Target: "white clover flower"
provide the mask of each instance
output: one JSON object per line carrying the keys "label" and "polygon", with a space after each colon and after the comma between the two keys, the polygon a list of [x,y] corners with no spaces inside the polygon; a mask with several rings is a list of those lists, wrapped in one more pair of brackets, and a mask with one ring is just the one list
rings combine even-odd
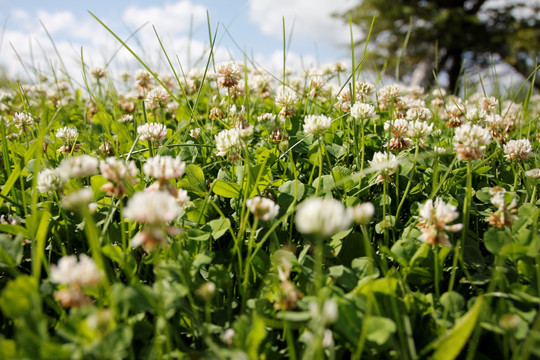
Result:
{"label": "white clover flower", "polygon": [[177,189],[177,193],[175,199],[178,205],[182,206],[190,200],[190,198],[188,195],[188,191],[183,189]]}
{"label": "white clover flower", "polygon": [[424,107],[419,107],[421,108],[414,108],[408,109],[406,115],[406,119],[410,121],[428,121],[432,118],[432,114],[430,110]]}
{"label": "white clover flower", "polygon": [[181,177],[184,173],[186,164],[178,157],[174,158],[170,156],[162,156],[158,155],[151,158],[147,159],[143,166],[143,170],[146,175],[153,177],[157,179],[161,182],[167,181],[171,179],[176,179]]}
{"label": "white clover flower", "polygon": [[118,122],[121,123],[127,123],[133,121],[133,115],[129,114],[125,114],[118,118]]}
{"label": "white clover flower", "polygon": [[414,121],[410,121],[409,123],[408,134],[412,139],[419,139],[423,140],[427,138],[431,133],[434,125],[433,124],[429,124],[424,121],[416,120]]}
{"label": "white clover flower", "polygon": [[67,180],[73,178],[77,178],[95,175],[98,173],[98,167],[99,163],[98,159],[92,156],[88,155],[80,155],[78,156],[73,156],[69,158],[62,160],[58,168],[58,170],[62,178]]}
{"label": "white clover flower", "polygon": [[372,83],[365,81],[355,82],[356,99],[359,101],[362,101],[366,99],[375,91],[375,87]]}
{"label": "white clover flower", "polygon": [[239,83],[240,77],[241,67],[237,63],[233,61],[223,62],[216,65],[216,75],[219,80],[218,85],[225,88],[230,88],[235,86]]}
{"label": "white clover flower", "polygon": [[70,210],[80,210],[87,206],[90,210],[94,209],[94,206],[89,206],[92,200],[93,194],[92,189],[88,188],[84,188],[70,193],[63,198],[61,204],[63,208]]}
{"label": "white clover flower", "polygon": [[373,156],[372,160],[368,161],[371,168],[375,171],[381,171],[381,176],[376,180],[379,182],[391,175],[396,171],[398,164],[396,157],[394,154],[386,152],[376,152]]}
{"label": "white clover flower", "polygon": [[134,75],[136,86],[142,89],[149,89],[153,86],[154,82],[154,79],[151,73],[143,69],[138,69],[135,73],[135,77]]}
{"label": "white clover flower", "polygon": [[169,95],[166,90],[160,87],[157,87],[148,92],[145,101],[147,104],[149,109],[154,109],[165,108],[169,101]]}
{"label": "white clover flower", "polygon": [[535,169],[531,169],[525,172],[525,175],[530,178],[537,179],[539,179],[540,177],[540,168],[533,168]]}
{"label": "white clover flower", "polygon": [[350,114],[352,118],[357,119],[365,119],[372,118],[376,116],[375,108],[373,105],[364,103],[355,103],[350,109]]}
{"label": "white clover flower", "polygon": [[350,215],[346,210],[342,203],[335,199],[321,198],[309,198],[301,203],[298,208],[295,219],[296,227],[300,233],[317,235],[325,237],[330,237],[335,234],[346,229],[350,226],[352,219]]}
{"label": "white clover flower", "polygon": [[365,202],[367,203],[362,203],[358,205],[348,209],[348,211],[355,223],[360,225],[364,225],[368,224],[374,215],[375,211],[374,205],[370,202]]}
{"label": "white clover flower", "polygon": [[268,221],[275,218],[279,212],[279,206],[275,202],[270,199],[257,196],[247,200],[246,205],[250,212],[256,217],[264,221]]}
{"label": "white clover flower", "polygon": [[466,119],[471,122],[481,122],[485,120],[488,115],[488,113],[484,110],[477,107],[470,107],[472,108],[467,108],[467,110],[465,116]]}
{"label": "white clover flower", "polygon": [[107,74],[107,72],[105,68],[99,67],[95,67],[91,69],[90,70],[90,74],[95,78],[98,80],[104,78]]}
{"label": "white clover flower", "polygon": [[314,135],[315,136],[320,136],[324,134],[326,130],[330,128],[332,123],[332,119],[324,115],[307,115],[304,119],[304,123],[303,128],[305,133]]}
{"label": "white clover flower", "polygon": [[477,125],[471,125],[467,123],[455,129],[455,131],[453,144],[459,160],[465,161],[472,160],[476,160],[480,158],[484,155],[484,151],[486,147],[491,141],[491,136],[489,130]]}
{"label": "white clover flower", "polygon": [[229,160],[233,161],[241,158],[240,153],[243,147],[243,143],[241,140],[240,131],[236,128],[231,128],[233,129],[223,130],[216,135],[215,136],[216,147],[218,151],[217,154],[219,156],[227,156]]}
{"label": "white clover flower", "polygon": [[164,140],[167,134],[167,129],[165,125],[158,123],[147,123],[137,127],[137,131],[140,136],[139,140],[144,141],[149,140],[147,141],[155,142]]}
{"label": "white clover flower", "polygon": [[456,232],[461,230],[464,224],[459,224],[447,225],[459,217],[456,206],[445,203],[441,198],[437,198],[434,204],[432,199],[427,200],[424,204],[420,205],[418,217],[419,221],[417,225],[420,229],[422,233],[419,239],[431,245],[442,245],[450,247],[452,246],[448,238],[447,231]]}
{"label": "white clover flower", "polygon": [[298,101],[298,97],[295,91],[289,87],[283,86],[279,88],[278,87],[275,98],[275,103],[277,106],[285,108],[294,106],[297,102]]}
{"label": "white clover flower", "polygon": [[138,173],[138,169],[133,161],[126,161],[110,157],[105,160],[106,161],[101,161],[99,167],[101,173],[104,177],[106,179],[113,182],[118,183],[124,182],[128,183],[132,183],[136,182],[136,178]]}
{"label": "white clover flower", "polygon": [[159,191],[155,192],[138,192],[129,200],[123,214],[125,218],[141,224],[146,224],[151,226],[164,225],[174,220],[177,216],[179,211],[179,207],[174,197],[172,197],[169,193]]}
{"label": "white clover flower", "polygon": [[70,146],[74,144],[79,134],[77,129],[74,127],[70,127],[66,126],[57,130],[56,135],[56,137],[63,141],[66,145]]}
{"label": "white clover flower", "polygon": [[99,283],[102,277],[102,273],[93,260],[85,254],[81,254],[78,261],[76,256],[74,255],[65,256],[59,259],[57,265],[51,265],[50,272],[50,280],[55,283],[68,285],[78,287],[82,287],[93,286]]}
{"label": "white clover flower", "polygon": [[511,140],[507,142],[504,146],[505,157],[507,161],[514,160],[525,160],[529,157],[533,150],[530,141],[527,139],[521,139],[517,140]]}
{"label": "white clover flower", "polygon": [[223,332],[223,334],[221,334],[220,339],[224,344],[229,346],[233,346],[234,339],[235,333],[234,329],[230,328]]}
{"label": "white clover flower", "polygon": [[44,169],[38,173],[37,180],[37,190],[41,193],[46,193],[55,191],[61,188],[64,182],[58,170],[54,169]]}
{"label": "white clover flower", "polygon": [[200,140],[201,129],[197,127],[197,128],[190,130],[190,134],[189,132],[190,137],[191,137],[197,140]]}
{"label": "white clover flower", "polygon": [[443,147],[435,146],[434,149],[435,152],[440,155],[446,154],[447,150],[447,149]]}
{"label": "white clover flower", "polygon": [[13,121],[15,126],[19,129],[26,128],[30,127],[34,125],[34,121],[32,115],[26,112],[16,112],[13,117]]}
{"label": "white clover flower", "polygon": [[496,206],[497,210],[491,213],[487,220],[490,225],[496,228],[509,227],[519,218],[515,214],[517,211],[517,203],[516,199],[512,199],[511,203],[507,205],[505,201],[505,196],[506,190],[500,186],[496,186],[490,189],[490,194],[493,196],[490,200],[492,204]]}

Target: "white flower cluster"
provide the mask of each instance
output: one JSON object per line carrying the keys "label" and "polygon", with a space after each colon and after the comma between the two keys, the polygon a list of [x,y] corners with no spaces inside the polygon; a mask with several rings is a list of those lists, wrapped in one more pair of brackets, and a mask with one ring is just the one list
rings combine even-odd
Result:
{"label": "white flower cluster", "polygon": [[77,129],[74,127],[70,127],[66,126],[57,130],[56,135],[56,137],[63,141],[67,146],[70,146],[74,144],[79,134]]}
{"label": "white flower cluster", "polygon": [[58,168],[58,170],[62,178],[67,180],[73,178],[77,178],[95,175],[98,173],[98,167],[99,163],[98,159],[92,156],[88,155],[80,155],[78,156],[73,156],[69,158],[62,160]]}
{"label": "white flower cluster", "polygon": [[34,121],[32,115],[26,112],[16,112],[13,117],[13,121],[15,125],[18,129],[21,129],[30,127],[34,125]]}
{"label": "white flower cluster", "polygon": [[375,152],[372,159],[368,161],[368,162],[373,171],[381,172],[377,178],[377,182],[380,182],[386,179],[396,171],[398,164],[396,156],[394,154],[387,152]]}
{"label": "white flower cluster", "polygon": [[431,245],[442,245],[450,247],[452,246],[447,235],[446,231],[456,232],[461,230],[464,224],[459,224],[447,225],[459,217],[456,206],[445,203],[441,198],[437,198],[434,203],[432,199],[427,200],[426,202],[419,207],[419,221],[417,225],[422,233],[419,239]]}
{"label": "white flower cluster", "polygon": [[453,144],[459,160],[465,161],[472,160],[476,160],[480,158],[484,155],[484,151],[486,147],[491,141],[491,136],[489,130],[477,125],[471,125],[467,123],[455,129],[455,131]]}
{"label": "white flower cluster", "polygon": [[61,188],[64,183],[64,181],[61,176],[59,171],[56,169],[44,169],[38,173],[37,180],[37,188],[40,193],[46,193],[55,191]]}
{"label": "white flower cluster", "polygon": [[329,198],[321,198],[317,197],[307,199],[300,204],[297,211],[295,219],[296,227],[299,232],[306,234],[312,234],[326,237],[330,237],[335,234],[346,229],[351,225],[352,219],[350,214],[346,210],[343,204],[337,200]]}
{"label": "white flower cluster", "polygon": [[154,109],[165,108],[169,101],[169,95],[166,90],[160,87],[157,87],[148,92],[145,101],[147,104],[149,109]]}
{"label": "white flower cluster", "polygon": [[359,120],[366,119],[376,117],[375,106],[365,103],[355,103],[350,109],[350,114],[352,118]]}
{"label": "white flower cluster", "polygon": [[55,283],[79,287],[95,286],[101,280],[102,274],[92,259],[84,254],[80,255],[78,261],[75,255],[64,256],[59,260],[57,265],[51,265],[50,273],[50,280]]}
{"label": "white flower cluster", "polygon": [[332,119],[324,115],[307,115],[304,119],[304,123],[303,128],[305,133],[314,135],[315,136],[320,136],[324,134],[326,130],[330,128],[332,123]]}
{"label": "white flower cluster", "polygon": [[100,162],[99,169],[104,178],[110,181],[110,183],[104,184],[101,188],[111,194],[118,196],[124,194],[126,190],[125,184],[135,184],[137,181],[138,169],[133,161],[126,161],[110,157],[105,160]]}
{"label": "white flower cluster", "polygon": [[185,168],[185,162],[181,161],[179,157],[174,158],[170,156],[162,156],[158,155],[151,158],[147,159],[143,166],[143,170],[146,175],[153,177],[157,179],[161,182],[165,182],[171,179],[176,179],[180,177],[184,174]]}
{"label": "white flower cluster", "polygon": [[504,146],[505,157],[507,161],[514,160],[526,160],[530,155],[533,151],[532,145],[528,139],[521,139],[517,140],[511,140],[507,142]]}
{"label": "white flower cluster", "polygon": [[158,123],[147,123],[142,125],[138,126],[137,131],[140,137],[139,139],[142,141],[146,141],[147,140],[152,142],[156,142],[164,140],[167,134],[167,129],[165,125]]}
{"label": "white flower cluster", "polygon": [[279,206],[275,202],[270,199],[257,196],[258,197],[251,198],[246,201],[246,206],[254,216],[264,221],[268,221],[275,218],[279,212]]}
{"label": "white flower cluster", "polygon": [[174,198],[169,193],[158,191],[156,192],[138,192],[129,200],[124,212],[124,217],[135,222],[152,226],[157,226],[166,224],[175,219],[179,211],[179,207]]}
{"label": "white flower cluster", "polygon": [[216,147],[218,151],[217,154],[219,156],[227,156],[230,161],[238,160],[241,157],[240,152],[242,151],[243,143],[240,136],[240,132],[236,127],[231,129],[223,130],[216,135],[215,136]]}
{"label": "white flower cluster", "polygon": [[370,202],[366,202],[350,208],[348,209],[349,213],[354,221],[356,223],[360,225],[365,225],[369,223],[373,216],[375,212],[374,205]]}

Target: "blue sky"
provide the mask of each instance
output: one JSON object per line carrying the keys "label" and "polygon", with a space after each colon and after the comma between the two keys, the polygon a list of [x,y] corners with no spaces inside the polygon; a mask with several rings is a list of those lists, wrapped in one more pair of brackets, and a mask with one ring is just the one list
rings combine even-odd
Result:
{"label": "blue sky", "polygon": [[[0,0],[1,20],[5,27],[0,48],[0,61],[11,73],[25,74],[19,56],[28,70],[34,67],[47,72],[61,64],[41,24],[48,30],[69,72],[81,74],[81,48],[86,62],[89,66],[100,66],[109,61],[120,44],[87,12],[92,12],[121,37],[125,38],[141,25],[147,23],[128,44],[146,61],[157,67],[165,66],[152,26],[156,28],[170,56],[178,57],[183,66],[204,66],[201,62],[209,43],[207,16],[208,11],[212,31],[217,31],[216,60],[223,61],[232,59],[242,61],[245,53],[260,65],[272,71],[281,68],[283,41],[282,21],[284,17],[288,40],[287,66],[295,69],[349,59],[349,30],[347,24],[331,16],[332,12],[341,11],[354,5],[354,0],[176,0],[161,1],[96,0],[92,2],[48,0],[26,0],[20,1]],[[139,67],[126,50],[120,50],[109,67],[115,69]]]}

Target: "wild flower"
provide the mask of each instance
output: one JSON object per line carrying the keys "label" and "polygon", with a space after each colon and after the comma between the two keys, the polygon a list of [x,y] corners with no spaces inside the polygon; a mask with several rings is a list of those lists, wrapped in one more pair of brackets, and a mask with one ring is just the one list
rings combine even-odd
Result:
{"label": "wild flower", "polygon": [[37,180],[37,190],[41,193],[45,193],[52,192],[56,191],[60,189],[64,183],[62,177],[57,169],[44,169],[38,173]]}
{"label": "wild flower", "polygon": [[366,202],[347,209],[349,213],[355,223],[360,225],[364,225],[368,224],[371,220],[375,212],[374,205],[370,202]]}
{"label": "wild flower", "polygon": [[381,182],[385,180],[390,180],[390,176],[396,171],[398,164],[396,157],[394,154],[386,152],[375,152],[373,156],[372,160],[368,161],[371,168],[375,171],[379,171],[380,173],[377,178],[376,182]]}
{"label": "wild flower", "polygon": [[135,77],[134,75],[136,86],[141,90],[148,90],[153,87],[154,83],[154,79],[151,73],[143,69],[138,69],[135,73]]}
{"label": "wild flower", "polygon": [[231,161],[237,160],[241,158],[241,154],[243,147],[243,143],[240,136],[240,131],[235,128],[223,130],[216,135],[215,136],[216,147],[218,151],[216,155],[227,157]]}
{"label": "wild flower", "polygon": [[57,265],[51,265],[50,272],[50,280],[55,283],[81,287],[92,286],[98,284],[102,277],[102,273],[97,267],[93,260],[85,254],[80,254],[78,261],[75,255],[64,256],[58,261]]}
{"label": "wild flower", "polygon": [[390,109],[391,107],[395,105],[402,100],[400,98],[402,90],[400,85],[394,84],[385,86],[378,91],[379,107],[381,111],[385,111]]}
{"label": "wild flower", "polygon": [[427,122],[419,120],[409,121],[409,127],[407,133],[413,140],[417,140],[421,146],[424,146],[425,142],[424,140],[432,133],[433,128],[433,124],[428,124]]}
{"label": "wild flower", "polygon": [[106,69],[102,67],[95,67],[91,69],[90,68],[90,73],[95,79],[99,81],[99,80],[105,78],[107,74],[107,73]]}
{"label": "wild flower", "polygon": [[497,186],[490,189],[490,194],[493,196],[490,200],[493,205],[497,207],[497,210],[491,213],[491,214],[487,219],[488,223],[495,228],[510,227],[518,218],[515,214],[517,211],[517,202],[514,198],[507,206],[505,198],[506,189],[499,186]]}
{"label": "wild flower", "polygon": [[278,214],[279,210],[279,206],[275,202],[270,199],[257,196],[246,201],[246,205],[249,210],[255,217],[260,219],[264,221],[268,221],[274,219]]}
{"label": "wild flower", "polygon": [[513,160],[521,161],[525,160],[529,157],[533,150],[530,141],[527,139],[521,139],[517,140],[510,140],[503,146],[506,160],[510,161]]}
{"label": "wild flower", "polygon": [[68,287],[55,291],[55,298],[60,301],[62,307],[74,307],[91,303],[91,299],[84,294],[83,289],[96,286],[101,281],[102,273],[93,260],[85,254],[80,254],[78,261],[76,255],[71,255],[60,258],[57,264],[52,264],[50,268],[50,278],[51,282],[67,286]]}
{"label": "wild flower", "polygon": [[535,169],[531,169],[525,172],[525,175],[530,178],[536,179],[540,179],[540,168],[533,168]]}
{"label": "wild flower", "polygon": [[167,134],[167,129],[165,125],[158,123],[148,123],[138,126],[137,131],[139,135],[139,140],[143,141],[158,142],[164,140]]}
{"label": "wild flower", "polygon": [[303,201],[299,206],[296,213],[295,220],[296,227],[299,232],[305,234],[312,234],[328,238],[335,234],[348,228],[352,221],[351,216],[340,201],[330,198],[324,198],[314,197]]}
{"label": "wild flower", "polygon": [[162,109],[166,107],[169,102],[169,95],[162,87],[156,87],[147,93],[145,101],[149,109]]}
{"label": "wild flower", "polygon": [[58,151],[64,154],[67,154],[80,148],[80,145],[76,145],[76,141],[79,135],[77,128],[71,127],[66,126],[57,130],[56,137],[63,141],[64,145],[60,147]]}
{"label": "wild flower", "polygon": [[278,88],[276,93],[275,100],[276,105],[282,108],[280,112],[280,116],[287,117],[294,115],[295,110],[294,106],[299,100],[296,92],[292,88],[285,86],[281,86],[283,87]]}
{"label": "wild flower", "polygon": [[133,120],[133,115],[129,114],[124,114],[118,118],[118,122],[121,123],[125,123],[132,122]]}
{"label": "wild flower", "polygon": [[240,78],[241,67],[237,63],[233,61],[223,62],[216,65],[216,75],[219,80],[218,85],[225,88],[232,88],[238,85]]}
{"label": "wild flower", "polygon": [[356,102],[350,109],[350,114],[353,119],[361,120],[363,119],[374,118],[376,115],[375,108],[373,105],[364,103],[360,103]]}
{"label": "wild flower", "polygon": [[406,119],[409,121],[421,121],[425,122],[429,121],[432,117],[432,113],[429,109],[424,107],[419,107],[421,108],[412,108],[407,110],[406,115]]}
{"label": "wild flower", "polygon": [[166,245],[166,233],[175,233],[175,229],[167,227],[167,224],[174,220],[177,216],[179,212],[179,206],[173,196],[166,192],[157,191],[155,192],[138,192],[129,200],[123,214],[125,218],[146,226],[131,240],[132,247],[137,247],[141,245],[147,250],[151,250],[155,248],[159,245]]}
{"label": "wild flower", "polygon": [[78,178],[95,175],[98,173],[98,167],[99,163],[98,159],[92,156],[88,155],[80,155],[78,156],[74,156],[64,159],[60,164],[58,168],[59,173],[62,178],[68,180],[66,179]]}
{"label": "wild flower", "polygon": [[471,125],[467,123],[461,126],[455,130],[453,144],[459,160],[465,161],[476,160],[482,157],[487,146],[491,141],[491,137],[488,130],[478,125]]}
{"label": "wild flower", "polygon": [[137,177],[138,173],[138,169],[133,161],[126,161],[110,157],[103,161],[101,161],[99,167],[100,171],[104,178],[110,181],[109,183],[103,185],[102,189],[108,193],[117,196],[127,193],[126,184],[134,184],[138,181]]}
{"label": "wild flower", "polygon": [[16,112],[13,117],[13,122],[16,127],[22,132],[24,129],[32,127],[34,125],[34,121],[32,115],[26,112]]}
{"label": "wild flower", "polygon": [[396,151],[400,151],[412,146],[413,142],[409,137],[407,137],[409,130],[409,122],[404,119],[398,119],[394,120],[389,120],[385,122],[384,127],[385,130],[390,132],[394,136],[384,145],[391,150]]}
{"label": "wild flower", "polygon": [[197,127],[198,128],[192,129],[191,129],[189,134],[190,136],[198,141],[200,140],[201,129]]}
{"label": "wild flower", "polygon": [[143,166],[143,170],[146,175],[153,177],[161,183],[167,182],[172,179],[176,179],[181,177],[184,173],[186,164],[178,157],[174,158],[168,155],[164,156],[158,155],[151,158],[147,159]]}
{"label": "wild flower", "polygon": [[66,209],[76,211],[80,211],[86,208],[92,213],[96,208],[97,204],[92,203],[93,193],[92,189],[86,187],[79,190],[70,193],[63,197],[61,202],[61,206]]}
{"label": "wild flower", "polygon": [[305,133],[310,134],[316,137],[323,135],[331,126],[332,122],[332,119],[324,115],[307,115],[304,119],[304,123],[303,128]]}
{"label": "wild flower", "polygon": [[456,210],[456,206],[444,202],[441,198],[437,198],[434,203],[432,199],[427,200],[424,204],[419,206],[419,213],[417,227],[419,227],[421,232],[420,240],[421,240],[431,245],[440,245],[452,247],[448,237],[447,232],[456,232],[461,230],[464,224],[458,224],[448,225],[458,218],[459,214]]}

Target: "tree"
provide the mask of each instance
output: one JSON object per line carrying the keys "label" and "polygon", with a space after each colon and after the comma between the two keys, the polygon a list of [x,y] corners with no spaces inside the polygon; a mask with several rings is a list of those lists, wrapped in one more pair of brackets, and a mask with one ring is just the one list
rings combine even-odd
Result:
{"label": "tree", "polygon": [[[339,15],[348,21],[350,16],[352,23],[360,27],[366,36],[356,44],[365,43],[368,31],[375,15],[370,42],[371,46],[370,58],[379,66],[395,67],[397,74],[412,74],[424,86],[433,85],[433,72],[438,76],[444,72],[448,77],[448,86],[450,90],[457,90],[462,68],[472,66],[484,68],[495,62],[505,62],[527,78],[534,72],[540,59],[540,0],[433,0],[361,0],[361,2],[348,11]],[[535,78],[535,87],[540,89],[540,75]]]}

